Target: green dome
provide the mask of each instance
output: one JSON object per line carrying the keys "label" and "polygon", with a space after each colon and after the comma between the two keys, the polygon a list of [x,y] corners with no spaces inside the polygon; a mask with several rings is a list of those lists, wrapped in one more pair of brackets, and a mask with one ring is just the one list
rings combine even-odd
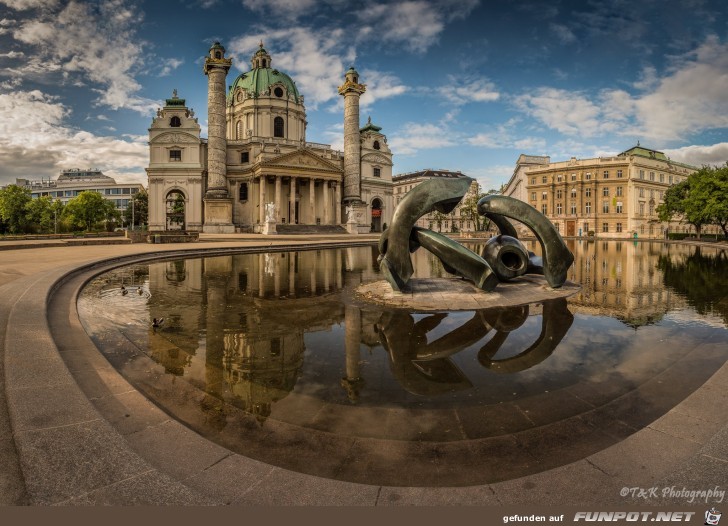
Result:
{"label": "green dome", "polygon": [[283,85],[287,92],[292,95],[297,104],[300,102],[300,95],[294,82],[288,75],[275,69],[269,68],[256,68],[248,72],[242,74],[237,77],[230,88],[228,96],[232,97],[237,87],[247,90],[249,94],[256,98],[258,97],[274,84],[279,84]]}

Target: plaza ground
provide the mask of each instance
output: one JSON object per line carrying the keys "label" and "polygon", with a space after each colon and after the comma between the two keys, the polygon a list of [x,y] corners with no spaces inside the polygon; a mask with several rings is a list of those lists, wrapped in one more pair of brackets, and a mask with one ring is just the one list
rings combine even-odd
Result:
{"label": "plaza ground", "polygon": [[[674,408],[644,428],[609,447],[580,460],[533,475],[497,483],[460,487],[393,487],[343,482],[293,472],[236,454],[194,433],[142,396],[113,369],[83,333],[73,308],[77,291],[101,266],[157,255],[194,251],[220,251],[275,246],[295,248],[316,243],[324,247],[376,240],[375,236],[316,236],[202,235],[200,243],[159,245],[141,244],[70,246],[61,242],[13,242],[0,252],[0,505],[141,505],[433,505],[591,504],[601,506],[627,504],[689,504],[685,495],[663,495],[663,488],[705,490],[728,487],[728,426],[724,417],[728,401],[728,364],[724,364],[710,379]],[[562,437],[551,428],[540,437],[540,447],[555,449]],[[654,488],[660,491],[642,498],[622,488]],[[659,375],[653,384],[638,387],[649,391],[660,383]]]}

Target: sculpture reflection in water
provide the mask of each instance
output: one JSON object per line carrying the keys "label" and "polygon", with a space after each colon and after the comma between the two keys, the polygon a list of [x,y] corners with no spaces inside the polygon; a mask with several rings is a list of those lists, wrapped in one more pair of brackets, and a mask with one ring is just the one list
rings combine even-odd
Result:
{"label": "sculpture reflection in water", "polygon": [[[472,281],[477,287],[487,292],[493,291],[500,282],[510,280],[528,273],[543,274],[551,288],[559,288],[565,283],[568,269],[574,261],[574,257],[551,222],[527,203],[503,195],[488,195],[479,200],[477,207],[478,214],[487,217],[499,228],[501,234],[489,240],[481,255],[476,254],[448,237],[428,229],[414,227],[417,220],[434,210],[446,214],[450,213],[461,200],[473,182],[471,178],[460,177],[451,179],[435,178],[421,183],[408,193],[399,204],[394,214],[391,226],[383,232],[379,242],[380,258],[380,268],[393,290],[403,291],[414,272],[410,254],[422,246],[438,257],[447,271]],[[506,218],[518,220],[532,230],[541,246],[543,257],[537,257],[518,240],[516,231]]]}
{"label": "sculpture reflection in water", "polygon": [[562,298],[543,303],[541,331],[535,342],[523,351],[506,358],[497,359],[496,355],[512,332],[521,327],[529,317],[531,306],[527,305],[474,311],[470,320],[443,336],[428,343],[428,334],[435,330],[447,317],[448,313],[431,313],[416,321],[415,314],[399,310],[385,311],[376,326],[382,344],[389,354],[391,370],[403,388],[416,395],[436,395],[471,388],[472,384],[465,374],[453,363],[449,357],[474,345],[492,331],[496,332],[478,351],[478,361],[484,367],[496,373],[514,373],[528,369],[540,363],[551,355],[567,333],[573,322],[573,316],[568,309],[566,299]]}

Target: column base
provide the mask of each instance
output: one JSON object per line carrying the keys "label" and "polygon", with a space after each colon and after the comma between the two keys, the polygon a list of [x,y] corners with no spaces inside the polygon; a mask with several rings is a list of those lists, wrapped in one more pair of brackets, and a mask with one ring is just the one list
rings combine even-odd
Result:
{"label": "column base", "polygon": [[206,197],[203,199],[205,206],[204,223],[201,230],[205,233],[235,233],[235,227],[232,222],[232,198],[214,198]]}
{"label": "column base", "polygon": [[367,204],[360,201],[358,202],[352,202],[347,205],[352,208],[352,212],[348,218],[346,225],[347,231],[351,234],[362,234],[369,233],[372,227],[367,222]]}
{"label": "column base", "polygon": [[263,225],[261,230],[261,234],[266,235],[272,235],[277,234],[276,225],[277,223],[274,221],[266,221]]}

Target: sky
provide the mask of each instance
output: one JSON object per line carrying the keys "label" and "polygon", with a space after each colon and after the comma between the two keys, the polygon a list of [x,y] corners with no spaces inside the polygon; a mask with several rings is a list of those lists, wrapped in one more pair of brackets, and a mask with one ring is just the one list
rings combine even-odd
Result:
{"label": "sky", "polygon": [[484,189],[498,188],[511,177],[519,154],[549,155],[553,161],[614,155],[637,144],[665,152],[671,159],[694,165],[721,165],[728,160],[728,3],[723,0],[558,1],[426,0],[357,2],[349,0],[0,0],[0,185],[15,182],[15,178],[48,179],[69,168],[97,168],[121,182],[146,182],[148,128],[154,113],[175,88],[199,118],[203,136],[207,136],[207,80],[202,71],[203,58],[214,41],[220,41],[234,61],[226,83],[250,69],[250,58],[261,40],[272,57],[273,67],[291,75],[305,99],[308,123],[307,140],[343,148],[343,98],[336,93],[347,69],[353,65],[368,88],[361,100],[361,125],[370,117],[386,136],[394,155],[394,175],[427,168],[457,170],[478,179]]}

